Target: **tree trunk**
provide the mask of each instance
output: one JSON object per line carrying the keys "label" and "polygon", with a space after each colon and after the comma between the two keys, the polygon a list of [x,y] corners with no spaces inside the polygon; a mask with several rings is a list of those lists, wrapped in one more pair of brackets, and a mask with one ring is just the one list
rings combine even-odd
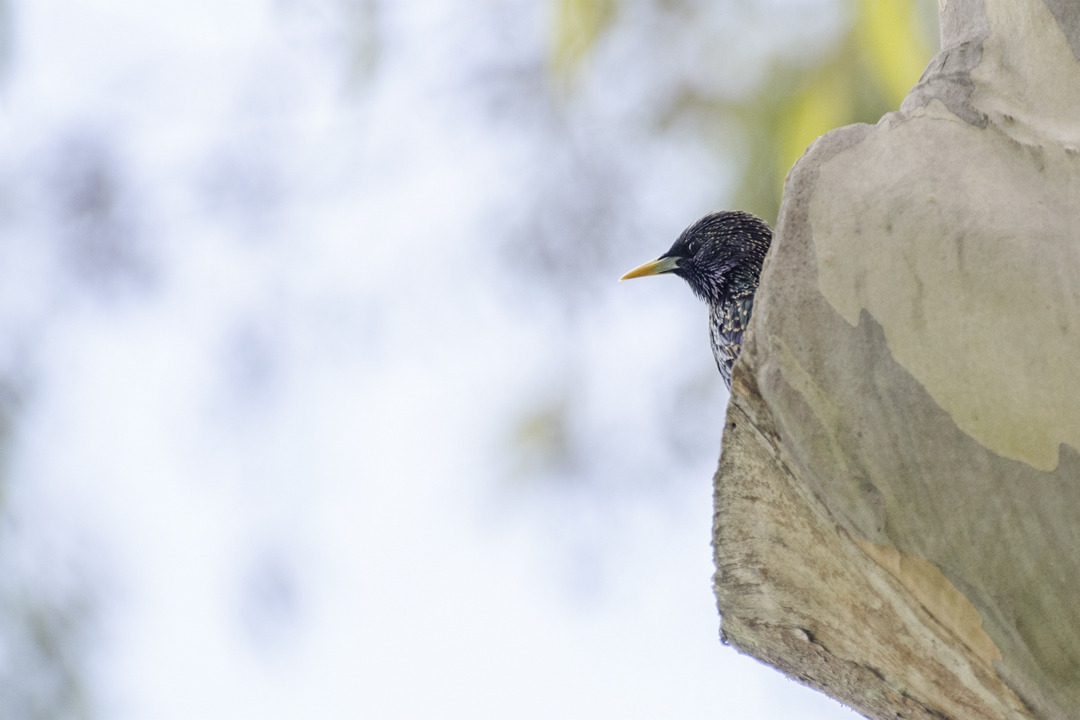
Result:
{"label": "tree trunk", "polygon": [[949,0],[942,12],[942,48],[900,110],[876,124],[844,127],[816,140],[788,177],[774,243],[759,287],[748,340],[735,372],[716,490],[716,587],[724,640],[873,718],[1080,718],[1080,303],[1080,0]]}

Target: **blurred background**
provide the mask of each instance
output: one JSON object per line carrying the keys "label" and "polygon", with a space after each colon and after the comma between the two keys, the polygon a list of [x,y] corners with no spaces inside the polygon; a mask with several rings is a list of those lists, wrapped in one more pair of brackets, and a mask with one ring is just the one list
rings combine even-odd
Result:
{"label": "blurred background", "polygon": [[2,0],[0,15],[0,718],[850,718],[854,713],[720,644],[711,580],[711,488],[727,397],[710,355],[704,307],[673,277],[616,284],[619,274],[665,250],[685,226],[709,210],[742,207],[775,222],[785,172],[814,138],[839,124],[875,121],[897,107],[937,47],[936,5],[923,0]]}

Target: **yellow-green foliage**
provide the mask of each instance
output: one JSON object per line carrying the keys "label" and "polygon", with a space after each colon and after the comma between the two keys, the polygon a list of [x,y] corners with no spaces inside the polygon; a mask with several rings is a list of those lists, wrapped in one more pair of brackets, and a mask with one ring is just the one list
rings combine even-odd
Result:
{"label": "yellow-green foliage", "polygon": [[[919,0],[857,0],[854,9],[854,23],[822,62],[801,71],[793,92],[761,106],[759,112],[765,125],[777,128],[770,147],[753,148],[747,174],[768,173],[772,175],[772,183],[744,180],[741,200],[773,219],[778,209],[783,182],[788,170],[815,139],[834,128],[856,122],[875,123],[884,113],[898,109],[907,93],[917,82],[937,46],[936,38],[924,26],[919,14]],[[756,189],[772,185],[772,197],[762,197]],[[772,154],[771,164],[764,156]],[[780,75],[792,69],[780,69]]]}
{"label": "yellow-green foliage", "polygon": [[615,0],[554,0],[556,6],[553,19],[550,52],[550,62],[553,75],[556,79],[564,83],[570,80],[575,70],[604,31],[610,26],[615,14]]}
{"label": "yellow-green foliage", "polygon": [[[936,27],[936,4],[929,0],[849,0],[850,23],[829,49],[793,63],[776,62],[757,91],[735,102],[722,98],[680,94],[677,105],[664,114],[669,118],[685,113],[693,113],[706,138],[721,138],[718,151],[743,159],[743,174],[733,203],[774,223],[778,211],[784,177],[796,160],[815,139],[833,128],[856,122],[875,123],[884,113],[898,109],[907,92],[916,83],[937,46]],[[615,25],[621,0],[554,0],[550,64],[555,79],[568,81],[604,32]],[[733,119],[740,128],[736,147],[731,145],[732,134],[710,129],[728,127]],[[767,24],[759,32],[770,32]]]}
{"label": "yellow-green foliage", "polygon": [[[786,109],[787,120],[782,125],[779,161],[780,180],[812,141],[833,128],[854,122],[874,122],[881,113],[897,109],[912,86],[918,81],[934,49],[926,38],[927,33],[920,26],[915,0],[858,0],[854,24],[834,57],[809,71],[802,90],[792,97]],[[855,99],[862,95],[862,103]]]}

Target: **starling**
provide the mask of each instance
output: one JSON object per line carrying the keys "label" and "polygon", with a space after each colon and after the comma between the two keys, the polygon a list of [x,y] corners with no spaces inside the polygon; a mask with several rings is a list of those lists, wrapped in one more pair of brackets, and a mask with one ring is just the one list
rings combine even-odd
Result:
{"label": "starling", "polygon": [[749,322],[764,259],[772,238],[772,230],[767,224],[752,214],[739,211],[724,211],[707,215],[686,229],[668,251],[657,259],[628,272],[620,280],[652,275],[672,273],[684,279],[698,297],[709,305],[710,338],[714,357],[726,386],[730,391],[732,367],[741,350],[744,332]]}

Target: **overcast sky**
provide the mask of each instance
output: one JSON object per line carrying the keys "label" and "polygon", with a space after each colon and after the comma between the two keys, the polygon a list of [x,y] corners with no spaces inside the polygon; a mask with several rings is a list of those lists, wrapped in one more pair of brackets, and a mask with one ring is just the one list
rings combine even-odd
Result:
{"label": "overcast sky", "polygon": [[[9,691],[0,713],[14,718],[36,708],[108,718],[855,718],[854,713],[720,644],[711,579],[712,482],[727,396],[709,353],[704,309],[674,277],[616,284],[618,274],[664,251],[684,225],[725,202],[738,162],[706,149],[690,127],[660,126],[648,111],[677,81],[742,94],[798,29],[778,25],[775,36],[747,34],[743,25],[786,8],[828,14],[828,3],[794,1],[695,9],[710,29],[730,35],[724,59],[701,64],[716,51],[647,2],[628,3],[620,25],[574,89],[554,89],[546,72],[548,5],[516,0],[186,0],[8,0],[8,52],[0,108],[0,378],[7,421],[0,674]],[[59,640],[64,662],[35,656],[28,626],[38,606]],[[646,52],[665,32],[687,56]],[[803,39],[821,44],[825,20]]]}

